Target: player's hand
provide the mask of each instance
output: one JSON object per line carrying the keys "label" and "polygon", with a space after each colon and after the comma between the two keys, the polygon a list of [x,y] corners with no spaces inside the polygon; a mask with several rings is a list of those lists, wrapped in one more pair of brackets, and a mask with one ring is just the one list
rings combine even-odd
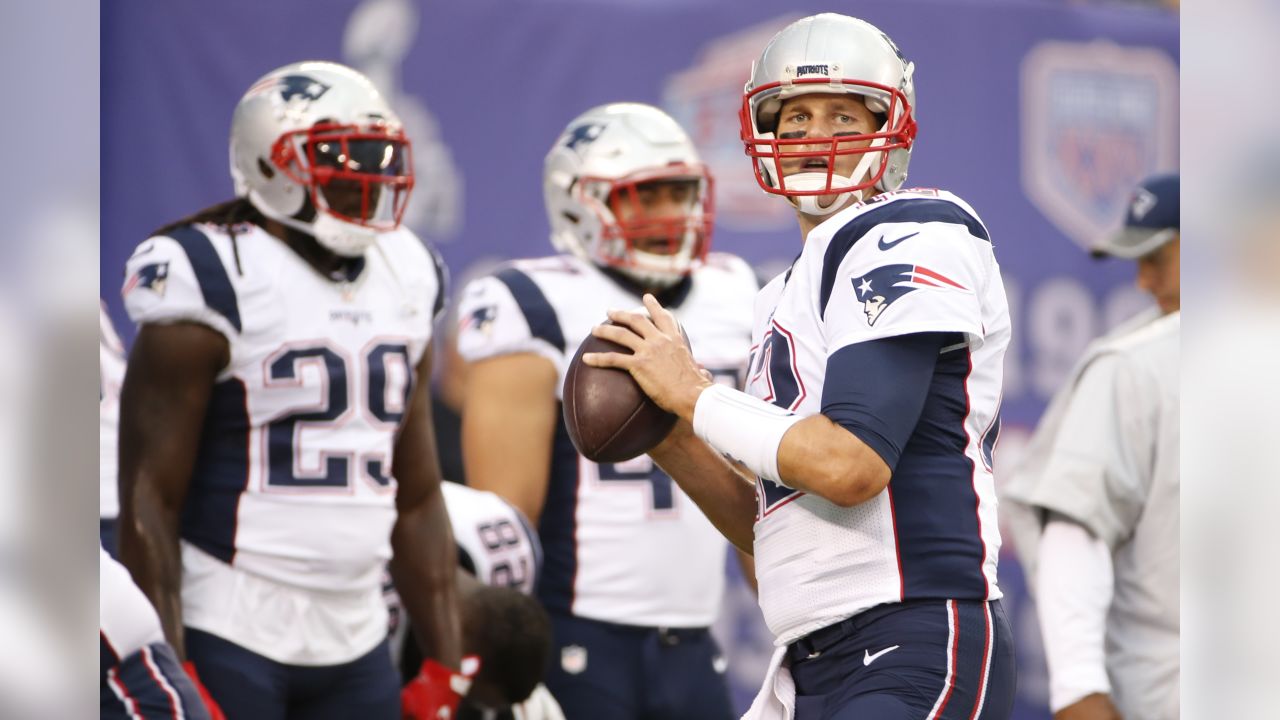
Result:
{"label": "player's hand", "polygon": [[188,660],[181,665],[188,676],[189,676],[209,714],[211,720],[226,720],[225,716],[216,702],[212,697],[200,680],[197,673],[193,662]]}
{"label": "player's hand", "polygon": [[403,720],[451,720],[455,717],[458,705],[469,690],[473,679],[480,667],[480,659],[475,656],[467,656],[462,659],[462,670],[457,672],[430,659],[424,662],[418,675],[402,688],[401,699]]}
{"label": "player's hand", "polygon": [[1054,714],[1054,720],[1123,720],[1122,716],[1111,701],[1108,695],[1100,693],[1094,693],[1060,710]]}
{"label": "player's hand", "polygon": [[652,294],[645,294],[643,300],[648,316],[633,312],[610,311],[608,317],[616,325],[598,325],[591,331],[594,336],[617,343],[631,350],[633,354],[611,353],[585,353],[582,360],[589,366],[618,368],[629,371],[644,392],[663,409],[691,421],[695,404],[701,391],[712,384],[708,376],[694,360],[682,330],[673,315],[659,304]]}

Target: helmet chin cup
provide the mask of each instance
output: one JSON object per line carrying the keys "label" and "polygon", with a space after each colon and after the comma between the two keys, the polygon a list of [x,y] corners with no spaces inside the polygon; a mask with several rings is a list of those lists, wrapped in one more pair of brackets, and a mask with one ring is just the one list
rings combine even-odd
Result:
{"label": "helmet chin cup", "polygon": [[346,257],[359,257],[377,240],[377,232],[371,228],[343,221],[326,212],[320,212],[312,224],[310,231],[320,244],[336,254]]}
{"label": "helmet chin cup", "polygon": [[345,257],[357,257],[363,255],[366,250],[376,242],[378,234],[375,229],[346,222],[322,210],[318,210],[313,221],[305,222],[294,217],[281,215],[259,198],[251,191],[248,198],[263,215],[286,226],[311,236],[323,247],[336,254]]}
{"label": "helmet chin cup", "polygon": [[[830,185],[834,199],[830,205],[824,207],[818,203],[827,195],[790,195],[786,197],[799,211],[807,215],[822,216],[833,214],[848,205],[852,201],[861,201],[862,189],[846,190],[855,186],[851,179],[838,175],[831,175]],[[788,189],[802,191],[820,190],[827,188],[828,178],[827,173],[809,172],[787,176],[786,183]]]}
{"label": "helmet chin cup", "polygon": [[[632,250],[630,256],[633,266],[621,266],[616,268],[646,288],[658,290],[663,290],[674,285],[687,275],[694,260],[695,240],[687,240],[674,255],[663,255],[644,251],[637,249]],[[665,265],[669,269],[660,269]]]}

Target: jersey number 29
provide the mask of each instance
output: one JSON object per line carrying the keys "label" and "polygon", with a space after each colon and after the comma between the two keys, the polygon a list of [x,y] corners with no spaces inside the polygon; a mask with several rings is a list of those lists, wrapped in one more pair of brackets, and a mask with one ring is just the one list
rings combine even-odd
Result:
{"label": "jersey number 29", "polygon": [[[280,489],[347,488],[353,483],[353,465],[369,481],[382,489],[391,485],[389,453],[378,452],[320,451],[320,469],[307,471],[298,463],[303,429],[337,429],[357,411],[353,404],[375,425],[389,426],[392,433],[403,419],[413,385],[412,368],[408,347],[405,343],[381,342],[365,349],[362,359],[362,373],[355,377],[363,383],[354,393],[348,385],[353,376],[343,355],[328,345],[286,348],[267,360],[267,389],[302,385],[302,366],[310,362],[319,366],[322,380],[322,401],[316,406],[298,409],[274,419],[267,428],[267,486]],[[388,371],[394,366],[402,371],[396,374]],[[398,384],[389,389],[389,381]]]}

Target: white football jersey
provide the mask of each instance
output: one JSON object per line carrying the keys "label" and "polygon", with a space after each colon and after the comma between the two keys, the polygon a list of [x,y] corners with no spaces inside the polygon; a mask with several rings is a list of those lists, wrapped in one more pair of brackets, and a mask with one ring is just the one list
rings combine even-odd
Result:
{"label": "white football jersey", "polygon": [[100,517],[104,519],[115,519],[119,512],[117,477],[118,458],[117,448],[120,390],[124,379],[126,364],[124,348],[107,314],[105,304],[100,304]]}
{"label": "white football jersey", "polygon": [[475,489],[457,483],[447,482],[441,485],[459,555],[459,565],[485,585],[515,588],[526,594],[532,594],[542,561],[542,549],[538,538],[521,511],[495,493]]}
{"label": "white football jersey", "polygon": [[[643,626],[706,627],[714,621],[723,591],[726,541],[678,486],[645,455],[624,463],[597,465],[576,453],[561,417],[557,424],[547,496],[538,529],[546,556],[537,594],[549,610],[610,622]],[[560,396],[568,364],[593,327],[605,321],[607,309],[633,309],[642,305],[639,297],[587,261],[569,255],[514,262],[494,275],[473,282],[464,293],[459,313],[459,352],[470,361],[516,353],[534,353],[549,359],[559,371],[556,392]],[[750,344],[749,306],[758,286],[752,269],[738,257],[716,253],[694,271],[684,293],[669,305],[689,336],[695,359],[725,383],[739,386]]]}
{"label": "white football jersey", "polygon": [[[527,595],[533,593],[542,562],[542,549],[536,533],[519,510],[495,493],[475,489],[453,482],[442,482],[441,488],[458,552],[458,565],[484,584],[496,587],[511,587]],[[396,665],[400,665],[400,652],[407,634],[407,624],[402,621],[403,604],[394,587],[389,570],[384,577],[384,595],[390,616],[389,629],[393,659]]]}
{"label": "white football jersey", "polygon": [[858,377],[825,378],[827,359],[841,348],[860,342],[921,332],[954,333],[955,343],[944,347],[919,421],[898,462],[887,489],[851,509],[760,479],[754,544],[760,603],[767,623],[781,645],[879,604],[926,598],[995,599],[1001,596],[996,580],[999,535],[990,455],[998,432],[1003,357],[1010,338],[1010,321],[1001,277],[986,229],[970,207],[950,193],[928,189],[887,193],[839,212],[811,231],[793,267],[769,283],[757,298],[747,392],[803,416],[819,414],[826,383],[858,383]]}
{"label": "white football jersey", "polygon": [[295,588],[331,591],[370,590],[379,595],[382,565],[390,556],[389,534],[395,519],[396,480],[390,475],[394,443],[416,378],[413,373],[431,338],[434,318],[442,308],[443,267],[435,254],[406,228],[381,234],[353,278],[326,279],[284,243],[255,225],[238,226],[234,240],[218,225],[184,226],[144,241],[128,261],[123,295],[130,315],[138,324],[188,321],[205,324],[228,338],[231,359],[214,386],[181,522],[181,537],[205,554],[258,577]]}

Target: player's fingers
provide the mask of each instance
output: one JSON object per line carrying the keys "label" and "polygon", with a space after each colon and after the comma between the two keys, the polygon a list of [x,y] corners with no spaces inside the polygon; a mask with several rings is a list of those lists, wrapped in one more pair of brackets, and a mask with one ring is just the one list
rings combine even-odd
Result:
{"label": "player's fingers", "polygon": [[602,325],[595,326],[592,330],[592,336],[616,343],[635,352],[643,342],[643,338],[627,328],[616,325]]}
{"label": "player's fingers", "polygon": [[666,334],[679,337],[680,333],[677,322],[673,314],[662,306],[658,301],[655,296],[650,293],[645,293],[642,299],[645,307],[648,311],[654,325],[660,330]]}
{"label": "player's fingers", "polygon": [[635,356],[618,353],[583,353],[582,358],[583,362],[589,366],[594,367],[628,369],[631,362]]}
{"label": "player's fingers", "polygon": [[624,327],[643,338],[648,338],[654,333],[655,328],[650,318],[638,313],[618,310],[610,310],[607,317],[616,324]]}

